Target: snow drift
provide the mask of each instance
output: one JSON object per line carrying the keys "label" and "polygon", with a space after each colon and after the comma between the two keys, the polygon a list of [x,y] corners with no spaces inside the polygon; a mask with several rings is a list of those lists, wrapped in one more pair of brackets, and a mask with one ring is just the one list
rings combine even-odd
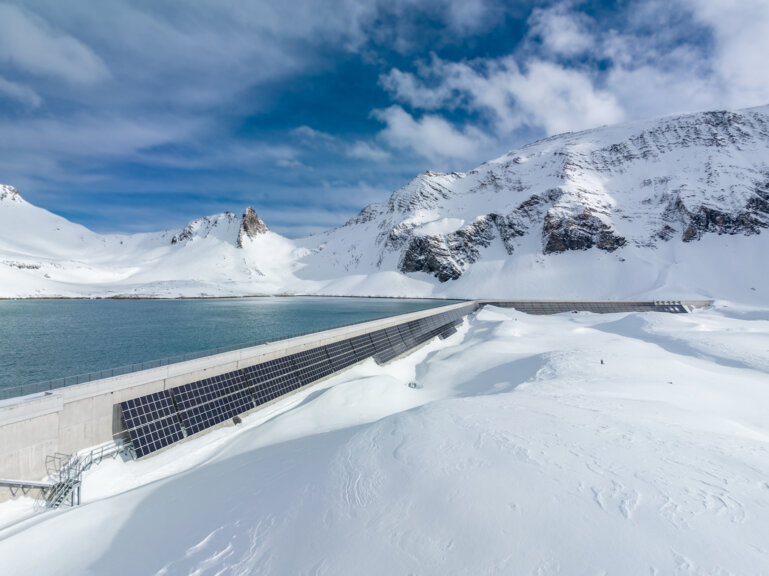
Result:
{"label": "snow drift", "polygon": [[28,499],[0,504],[0,553],[3,574],[404,574],[759,574],[769,567],[766,533],[769,529],[769,428],[767,424],[769,323],[765,312],[724,308],[687,315],[645,314],[530,316],[489,307],[468,319],[459,333],[382,368],[369,361],[244,419],[244,423],[177,445],[144,461],[109,461],[85,473],[83,507],[32,516]]}

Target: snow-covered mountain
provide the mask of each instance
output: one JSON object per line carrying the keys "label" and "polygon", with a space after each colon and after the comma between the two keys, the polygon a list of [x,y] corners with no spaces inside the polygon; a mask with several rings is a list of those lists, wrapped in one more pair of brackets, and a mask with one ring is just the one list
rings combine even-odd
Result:
{"label": "snow-covered mountain", "polygon": [[121,295],[186,296],[264,293],[279,292],[287,285],[303,286],[303,282],[293,276],[292,270],[303,250],[270,230],[251,207],[241,216],[228,212],[194,220],[181,229],[147,234],[120,235],[116,234],[100,235],[26,202],[13,187],[0,186],[0,297],[61,295],[66,296]]}
{"label": "snow-covered mountain", "polygon": [[[242,217],[227,213],[196,220],[180,231],[128,236],[100,236],[26,203],[11,187],[0,191],[0,277],[4,280],[0,295],[67,294],[143,294],[166,295],[289,293],[535,298],[664,297],[698,296],[769,301],[766,258],[769,240],[769,106],[735,112],[723,111],[691,114],[555,136],[512,151],[467,173],[438,174],[426,171],[392,194],[387,202],[370,205],[340,228],[294,241],[273,234],[250,208]],[[22,227],[14,211],[29,223]]]}
{"label": "snow-covered mountain", "polygon": [[[466,174],[421,174],[383,203],[370,205],[344,226],[303,244],[317,243],[316,269],[335,269],[342,273],[366,275],[383,269],[409,274],[420,273],[452,286],[441,290],[458,296],[467,284],[495,287],[488,294],[514,294],[521,288],[529,297],[542,290],[556,297],[568,282],[599,284],[602,275],[613,289],[618,284],[616,276],[626,274],[644,291],[666,287],[650,280],[672,273],[683,257],[695,258],[704,266],[720,266],[735,258],[747,267],[761,262],[739,252],[761,246],[758,255],[767,248],[766,237],[756,238],[769,224],[769,106],[740,112],[707,112],[556,136],[513,151]],[[550,289],[548,281],[559,282],[558,290]],[[580,273],[569,263],[577,263],[586,273]],[[569,276],[551,273],[560,269]]]}

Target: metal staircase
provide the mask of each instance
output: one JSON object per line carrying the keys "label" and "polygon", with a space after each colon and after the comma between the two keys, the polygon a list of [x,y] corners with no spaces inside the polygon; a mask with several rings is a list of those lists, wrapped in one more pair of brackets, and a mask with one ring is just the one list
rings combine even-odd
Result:
{"label": "metal staircase", "polygon": [[37,490],[36,502],[42,507],[53,509],[63,506],[75,506],[81,504],[81,489],[83,472],[98,464],[106,457],[116,458],[120,453],[130,453],[132,446],[117,442],[110,442],[84,453],[68,454],[57,453],[46,457],[46,466],[49,482],[36,482],[0,479],[0,487],[9,488],[12,496],[16,496],[20,493],[24,495]]}

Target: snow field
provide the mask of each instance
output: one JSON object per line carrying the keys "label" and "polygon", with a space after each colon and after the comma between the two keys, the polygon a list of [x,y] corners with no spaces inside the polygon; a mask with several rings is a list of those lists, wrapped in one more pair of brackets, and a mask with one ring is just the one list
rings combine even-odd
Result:
{"label": "snow field", "polygon": [[369,361],[244,419],[242,425],[220,429],[140,462],[108,461],[86,474],[81,508],[31,515],[28,499],[0,505],[0,553],[3,574],[756,574],[769,572],[769,428],[765,412],[769,399],[769,315],[764,311],[723,306],[689,315],[640,314],[532,316],[489,307],[469,318],[459,333],[382,368]]}

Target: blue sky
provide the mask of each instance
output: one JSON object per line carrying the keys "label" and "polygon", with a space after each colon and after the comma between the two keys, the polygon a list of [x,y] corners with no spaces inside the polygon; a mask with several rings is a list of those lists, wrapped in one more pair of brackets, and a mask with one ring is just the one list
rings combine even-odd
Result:
{"label": "blue sky", "polygon": [[763,59],[769,52],[769,0],[688,0],[508,2],[485,0],[341,0],[276,2],[235,0],[185,2],[162,0],[109,1],[28,0],[0,3],[0,183],[15,185],[27,200],[98,231],[138,232],[180,227],[193,218],[226,210],[239,212],[251,204],[275,231],[294,238],[342,224],[369,202],[380,201],[421,171],[464,171],[539,137],[624,121],[705,109],[750,107],[769,103],[769,79]]}

